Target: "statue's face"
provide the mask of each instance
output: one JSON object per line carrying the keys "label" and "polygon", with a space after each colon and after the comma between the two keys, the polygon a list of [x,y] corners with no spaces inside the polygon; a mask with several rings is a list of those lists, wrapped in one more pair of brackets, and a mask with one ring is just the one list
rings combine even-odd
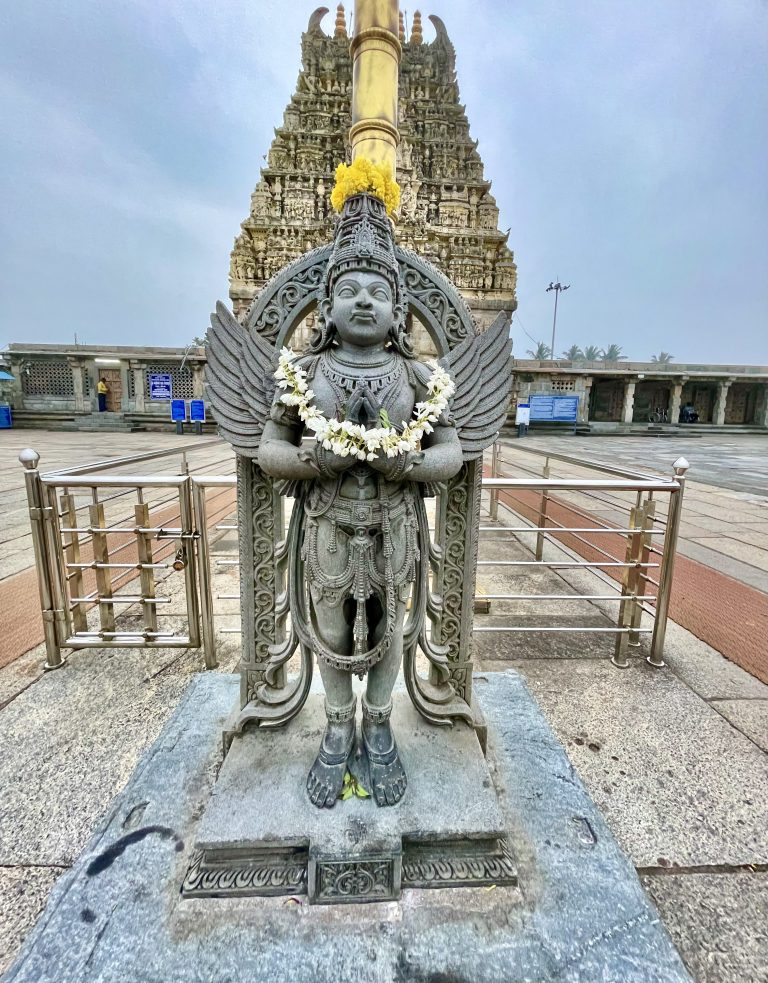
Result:
{"label": "statue's face", "polygon": [[360,271],[351,271],[340,276],[334,286],[330,309],[330,316],[340,338],[344,341],[359,347],[367,347],[385,342],[394,323],[394,305],[392,289],[386,278],[380,274]]}

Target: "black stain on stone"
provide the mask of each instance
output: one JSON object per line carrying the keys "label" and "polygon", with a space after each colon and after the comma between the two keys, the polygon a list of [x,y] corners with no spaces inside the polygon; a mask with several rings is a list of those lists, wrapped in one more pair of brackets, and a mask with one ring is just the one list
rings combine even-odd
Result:
{"label": "black stain on stone", "polygon": [[87,924],[92,924],[96,919],[96,914],[89,908],[83,908],[80,914],[81,921]]}
{"label": "black stain on stone", "polygon": [[184,849],[184,843],[173,830],[167,827],[158,825],[150,825],[133,831],[120,838],[90,862],[85,873],[90,877],[98,875],[109,868],[117,858],[121,856],[128,847],[143,840],[151,834],[156,834],[165,839],[174,839],[176,853]]}

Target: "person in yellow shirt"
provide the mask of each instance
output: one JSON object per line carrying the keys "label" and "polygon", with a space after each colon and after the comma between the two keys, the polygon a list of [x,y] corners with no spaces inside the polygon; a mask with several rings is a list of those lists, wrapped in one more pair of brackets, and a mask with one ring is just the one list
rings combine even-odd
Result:
{"label": "person in yellow shirt", "polygon": [[99,413],[107,410],[106,399],[109,389],[103,377],[99,379],[97,386],[98,404]]}

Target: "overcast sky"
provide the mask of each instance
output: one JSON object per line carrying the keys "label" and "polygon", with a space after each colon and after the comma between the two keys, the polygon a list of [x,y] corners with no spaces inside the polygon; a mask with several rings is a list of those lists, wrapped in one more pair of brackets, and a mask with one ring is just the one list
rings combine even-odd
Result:
{"label": "overcast sky", "polygon": [[[514,351],[523,357],[532,337],[550,341],[552,296],[544,288],[557,276],[572,287],[561,299],[556,347],[617,342],[635,360],[665,349],[682,361],[768,363],[768,4],[763,0],[521,0],[508,2],[439,0],[424,9],[426,41],[434,36],[426,14],[441,15],[456,47],[461,94],[518,263],[520,297]],[[13,341],[86,343],[183,345],[204,331],[216,298],[226,298],[229,254],[276,125],[293,91],[300,64],[300,36],[315,5],[294,0],[27,0],[4,4],[0,17],[0,92],[2,195],[0,202],[0,346]]]}

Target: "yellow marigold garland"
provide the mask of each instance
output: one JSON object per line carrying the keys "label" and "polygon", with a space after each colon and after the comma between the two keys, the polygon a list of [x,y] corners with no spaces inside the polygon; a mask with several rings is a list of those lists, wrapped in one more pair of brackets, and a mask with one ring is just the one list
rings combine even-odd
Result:
{"label": "yellow marigold garland", "polygon": [[363,192],[368,192],[379,198],[385,205],[387,214],[391,214],[398,207],[400,200],[400,188],[394,177],[390,165],[374,165],[369,159],[358,156],[349,166],[343,163],[339,164],[336,171],[336,182],[331,195],[331,205],[339,213],[348,197]]}

